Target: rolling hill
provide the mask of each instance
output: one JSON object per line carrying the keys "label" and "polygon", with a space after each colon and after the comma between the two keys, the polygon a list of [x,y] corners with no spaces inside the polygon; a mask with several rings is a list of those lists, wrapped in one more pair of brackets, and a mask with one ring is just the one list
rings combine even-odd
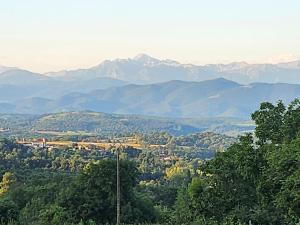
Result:
{"label": "rolling hill", "polygon": [[63,132],[70,131],[77,132],[81,131],[90,133],[111,135],[113,134],[140,133],[160,132],[165,131],[174,135],[185,135],[205,131],[211,131],[219,133],[224,133],[232,135],[245,131],[253,130],[254,126],[247,121],[240,120],[229,118],[203,118],[199,119],[155,117],[136,115],[129,115],[111,114],[88,111],[83,112],[70,112],[38,115],[16,114],[0,114],[0,130],[9,130],[10,134],[17,135],[22,135],[29,132],[44,131],[52,131]]}
{"label": "rolling hill", "polygon": [[212,117],[234,117],[248,119],[253,111],[258,108],[259,104],[264,101],[276,102],[280,99],[287,103],[294,99],[300,97],[300,85],[279,83],[277,84],[255,83],[247,85],[242,85],[235,82],[221,78],[200,82],[172,81],[162,83],[143,85],[134,85],[132,84],[119,87],[95,90],[88,93],[73,93],[65,95],[56,99],[36,98],[30,98],[11,103],[6,112],[3,108],[1,112],[16,113],[41,114],[46,113],[76,111],[83,111],[88,110],[107,113],[130,114],[135,114],[156,116],[189,118]]}

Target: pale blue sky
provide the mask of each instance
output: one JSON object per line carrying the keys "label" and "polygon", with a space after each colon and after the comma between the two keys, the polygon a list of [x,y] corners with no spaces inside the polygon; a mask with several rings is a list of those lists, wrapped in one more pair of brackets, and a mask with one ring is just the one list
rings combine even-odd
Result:
{"label": "pale blue sky", "polygon": [[239,61],[258,62],[271,62],[293,60],[300,57],[300,0],[179,0],[35,0],[0,0],[0,64],[20,67],[40,72],[93,66],[105,59],[124,58],[132,57],[139,53],[146,53],[158,58],[170,58],[186,63],[193,63],[200,64]]}

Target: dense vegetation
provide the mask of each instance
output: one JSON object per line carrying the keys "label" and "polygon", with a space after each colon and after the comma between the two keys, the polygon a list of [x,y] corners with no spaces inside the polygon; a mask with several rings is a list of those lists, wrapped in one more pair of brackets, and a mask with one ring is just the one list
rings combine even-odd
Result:
{"label": "dense vegetation", "polygon": [[[212,160],[204,160],[199,158],[175,157],[163,160],[157,156],[166,150],[159,149],[155,152],[135,149],[125,149],[122,155],[121,168],[122,197],[121,202],[122,222],[129,224],[143,223],[176,224],[243,224],[278,225],[294,225],[300,223],[300,102],[296,99],[286,108],[281,101],[274,105],[270,103],[262,103],[259,109],[251,115],[256,124],[255,134],[247,134],[241,137],[239,142],[233,144],[225,151],[218,151]],[[116,204],[116,164],[113,153],[114,149],[110,149],[110,154],[103,156],[93,151],[89,152],[68,149],[49,152],[45,150],[32,150],[4,138],[1,142],[0,160],[2,180],[0,184],[0,217],[3,224],[96,224],[115,223]],[[168,134],[151,137],[148,142],[156,140],[160,143],[165,143],[170,147],[165,151],[177,151],[173,143],[197,146],[203,144],[199,135],[170,139]],[[54,166],[56,158],[68,161],[68,165],[74,158],[75,167]],[[191,137],[199,141],[191,141]]]}

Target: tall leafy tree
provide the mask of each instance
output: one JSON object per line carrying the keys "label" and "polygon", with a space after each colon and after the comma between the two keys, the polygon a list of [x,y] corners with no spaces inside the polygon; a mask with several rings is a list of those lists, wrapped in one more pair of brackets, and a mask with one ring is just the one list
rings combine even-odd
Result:
{"label": "tall leafy tree", "polygon": [[[110,223],[114,223],[116,219],[116,161],[112,160],[102,160],[97,163],[92,163],[88,165],[71,186],[64,191],[60,199],[60,206],[67,209],[72,216],[76,221],[85,220],[83,221],[93,220],[100,224]],[[144,197],[136,195],[134,188],[137,182],[138,171],[133,163],[128,161],[120,161],[121,203],[121,217],[123,222],[131,222],[147,220],[154,220],[155,218],[153,206]]]}
{"label": "tall leafy tree", "polygon": [[252,115],[252,119],[255,121],[256,125],[255,134],[258,139],[260,144],[263,144],[269,141],[275,144],[282,143],[283,138],[284,136],[282,128],[284,122],[283,121],[286,109],[282,101],[278,101],[277,105],[273,105],[272,103],[266,102],[261,103],[259,110],[255,111]]}

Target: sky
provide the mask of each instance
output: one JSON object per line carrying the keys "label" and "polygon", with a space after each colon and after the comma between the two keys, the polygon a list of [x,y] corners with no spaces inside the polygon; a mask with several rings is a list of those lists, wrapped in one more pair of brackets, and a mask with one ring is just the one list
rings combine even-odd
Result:
{"label": "sky", "polygon": [[96,65],[105,59],[126,58],[131,58],[140,53],[145,53],[157,58],[164,59],[169,58],[184,63],[204,64],[211,63],[227,63],[235,61],[246,61],[252,63],[275,63],[281,61],[289,61],[300,59],[300,0],[294,0],[130,0],[0,0],[0,65],[15,66],[37,72],[44,72],[68,69],[85,68]]}

